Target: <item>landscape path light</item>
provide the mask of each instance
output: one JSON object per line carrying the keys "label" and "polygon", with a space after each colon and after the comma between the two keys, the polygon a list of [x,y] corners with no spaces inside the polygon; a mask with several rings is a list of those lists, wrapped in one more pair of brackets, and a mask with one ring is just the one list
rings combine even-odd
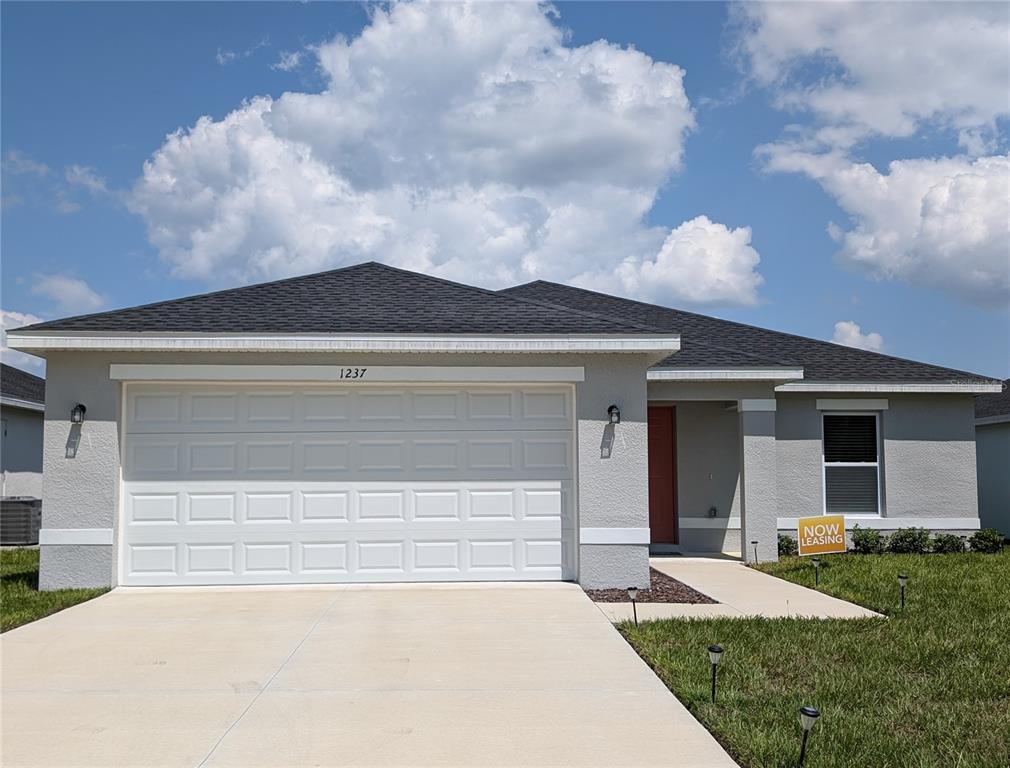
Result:
{"label": "landscape path light", "polygon": [[908,582],[909,577],[905,574],[899,574],[898,579],[900,591],[900,606],[901,610],[904,610],[905,604],[905,588]]}
{"label": "landscape path light", "polygon": [[632,605],[634,622],[636,628],[638,627],[637,612],[636,602],[639,590],[635,587],[627,587],[627,593]]}
{"label": "landscape path light", "polygon": [[717,671],[720,660],[723,653],[723,649],[721,645],[716,644],[708,646],[708,651],[712,669],[711,682],[711,700],[713,704],[716,702]]}
{"label": "landscape path light", "polygon": [[750,542],[754,549],[754,562],[757,563],[759,562],[758,557],[758,551],[757,547],[759,542],[758,540],[753,540]]}
{"label": "landscape path light", "polygon": [[815,572],[815,587],[819,586],[819,577],[820,557],[814,557],[810,559]]}
{"label": "landscape path light", "polygon": [[813,707],[807,706],[802,706],[799,711],[799,718],[803,733],[802,737],[801,748],[798,765],[802,768],[804,763],[808,737],[810,732],[820,715],[819,710]]}

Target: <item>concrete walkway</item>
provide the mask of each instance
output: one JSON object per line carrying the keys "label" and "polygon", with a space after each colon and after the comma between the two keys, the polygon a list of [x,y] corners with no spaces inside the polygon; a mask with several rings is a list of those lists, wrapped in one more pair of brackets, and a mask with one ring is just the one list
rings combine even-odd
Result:
{"label": "concrete walkway", "polygon": [[736,765],[644,664],[576,585],[527,585],[119,590],[0,636],[2,659],[2,723],[0,761],[4,766],[278,766],[674,766],[728,768]]}
{"label": "concrete walkway", "polygon": [[[753,616],[776,617],[851,618],[880,617],[877,613],[862,607],[763,573],[731,560],[696,557],[651,558],[651,566],[716,600],[718,604],[663,604],[639,603],[637,607],[639,620],[670,618],[697,618]],[[631,603],[597,603],[600,610],[612,621],[632,619]]]}

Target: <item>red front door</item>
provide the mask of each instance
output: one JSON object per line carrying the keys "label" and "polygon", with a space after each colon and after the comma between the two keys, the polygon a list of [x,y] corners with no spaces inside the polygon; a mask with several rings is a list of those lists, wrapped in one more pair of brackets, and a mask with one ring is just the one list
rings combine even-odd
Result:
{"label": "red front door", "polygon": [[649,517],[652,544],[678,544],[676,461],[676,411],[674,406],[648,406]]}

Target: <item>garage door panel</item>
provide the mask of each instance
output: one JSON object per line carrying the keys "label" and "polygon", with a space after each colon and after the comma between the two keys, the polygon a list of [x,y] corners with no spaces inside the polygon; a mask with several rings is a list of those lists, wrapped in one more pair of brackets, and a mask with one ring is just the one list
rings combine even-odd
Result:
{"label": "garage door panel", "polygon": [[522,580],[572,578],[575,569],[571,390],[560,387],[357,389],[326,387],[128,385],[127,394],[121,546],[123,584],[306,583],[491,579]]}
{"label": "garage door panel", "polygon": [[376,429],[423,431],[434,429],[462,430],[533,429],[572,429],[572,400],[570,390],[544,387],[502,388],[486,387],[457,390],[416,389],[350,389],[323,385],[296,389],[281,387],[252,387],[240,390],[213,385],[198,385],[169,389],[157,384],[131,384],[127,394],[127,425],[130,433],[254,432],[259,431],[372,431]]}

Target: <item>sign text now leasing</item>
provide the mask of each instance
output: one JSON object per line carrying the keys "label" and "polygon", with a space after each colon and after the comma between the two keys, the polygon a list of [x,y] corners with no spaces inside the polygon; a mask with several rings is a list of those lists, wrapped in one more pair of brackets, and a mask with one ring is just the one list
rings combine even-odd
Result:
{"label": "sign text now leasing", "polygon": [[822,516],[799,518],[798,523],[798,555],[807,555],[842,552],[846,552],[844,515],[828,515]]}

